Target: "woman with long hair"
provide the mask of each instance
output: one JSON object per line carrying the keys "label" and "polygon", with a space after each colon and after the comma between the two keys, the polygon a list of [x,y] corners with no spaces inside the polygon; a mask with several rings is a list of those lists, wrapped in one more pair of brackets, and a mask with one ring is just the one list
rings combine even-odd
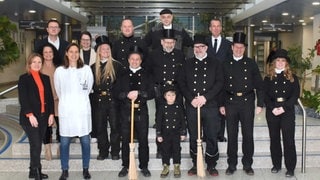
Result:
{"label": "woman with long hair", "polygon": [[298,78],[292,72],[289,65],[290,59],[286,50],[282,49],[278,49],[274,54],[268,74],[264,79],[264,83],[265,97],[264,101],[266,106],[266,117],[269,130],[270,140],[270,145],[271,157],[273,166],[271,170],[272,173],[277,173],[281,170],[282,164],[281,132],[282,134],[283,150],[285,166],[287,170],[286,177],[293,177],[297,159],[295,143],[295,112],[294,105],[299,97],[300,88]]}
{"label": "woman with long hair", "polygon": [[89,173],[90,151],[90,135],[92,123],[91,120],[91,109],[89,97],[89,94],[92,88],[93,82],[93,76],[90,67],[84,64],[80,57],[80,48],[76,43],[71,43],[67,48],[63,66],[57,68],[54,74],[54,83],[56,92],[59,99],[59,104],[58,106],[60,126],[59,125],[60,133],[60,155],[62,174],[59,180],[66,180],[69,175],[68,171],[69,167],[69,154],[70,142],[73,137],[78,136],[80,140],[82,152],[83,178],[88,179],[92,178]]}

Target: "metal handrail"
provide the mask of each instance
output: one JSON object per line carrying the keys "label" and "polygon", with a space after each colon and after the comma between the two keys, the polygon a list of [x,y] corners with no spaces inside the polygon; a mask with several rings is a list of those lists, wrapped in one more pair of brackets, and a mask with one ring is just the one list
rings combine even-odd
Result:
{"label": "metal handrail", "polygon": [[303,114],[302,135],[302,152],[301,169],[301,173],[305,173],[306,167],[306,112],[302,103],[300,99],[298,99],[298,103],[302,110]]}
{"label": "metal handrail", "polygon": [[0,91],[0,96],[1,96],[11,91],[16,89],[18,86],[19,85],[14,85],[16,86],[13,86],[1,92]]}

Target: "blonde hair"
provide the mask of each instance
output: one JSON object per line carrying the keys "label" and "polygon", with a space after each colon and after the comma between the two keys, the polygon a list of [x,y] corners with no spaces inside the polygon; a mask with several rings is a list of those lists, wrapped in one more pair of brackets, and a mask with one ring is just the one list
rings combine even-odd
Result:
{"label": "blonde hair", "polygon": [[[99,85],[102,83],[103,82],[105,82],[110,78],[112,83],[113,82],[114,82],[116,78],[116,76],[114,66],[114,60],[110,51],[110,57],[108,60],[106,65],[102,71],[100,69],[100,60],[101,60],[100,56],[98,52],[100,52],[101,45],[97,48],[96,59],[95,68],[95,72],[96,84]],[[111,52],[111,48],[110,46],[110,50]],[[102,80],[102,82],[100,81]]]}
{"label": "blonde hair", "polygon": [[[285,64],[284,74],[285,78],[291,82],[294,82],[294,79],[292,70],[291,70],[288,62],[286,59],[286,66]],[[276,77],[275,66],[276,68],[276,60],[278,59],[274,59],[271,64],[268,73],[267,71],[267,75],[270,79],[271,80]]]}
{"label": "blonde hair", "polygon": [[41,54],[37,53],[31,53],[28,57],[26,61],[26,65],[25,69],[26,67],[26,72],[29,73],[30,73],[30,68],[31,70],[30,65],[31,65],[33,60],[35,57],[39,57],[40,58],[42,63],[43,63],[43,58]]}

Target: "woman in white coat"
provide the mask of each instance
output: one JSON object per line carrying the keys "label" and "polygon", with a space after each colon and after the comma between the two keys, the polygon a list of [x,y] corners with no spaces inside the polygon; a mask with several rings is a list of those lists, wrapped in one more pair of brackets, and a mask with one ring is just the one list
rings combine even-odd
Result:
{"label": "woman in white coat", "polygon": [[79,136],[82,150],[83,172],[84,179],[90,179],[91,177],[88,170],[89,169],[90,153],[90,133],[92,128],[91,117],[91,109],[89,97],[89,94],[92,88],[93,82],[93,75],[89,66],[84,64],[80,57],[80,48],[76,43],[71,43],[66,49],[66,53],[64,61],[64,65],[57,68],[54,75],[54,82],[57,95],[59,99],[59,103],[58,107],[60,127],[60,154],[62,173],[59,180],[65,180],[68,178],[69,160],[69,152],[70,142],[73,137]]}

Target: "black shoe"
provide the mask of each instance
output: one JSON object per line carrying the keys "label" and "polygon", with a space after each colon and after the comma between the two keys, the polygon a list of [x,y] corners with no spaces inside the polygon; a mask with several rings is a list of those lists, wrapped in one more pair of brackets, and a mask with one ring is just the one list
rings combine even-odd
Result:
{"label": "black shoe", "polygon": [[97,157],[97,160],[103,160],[108,158],[108,155],[99,154]]}
{"label": "black shoe", "polygon": [[157,151],[156,156],[157,159],[162,159],[162,155],[160,151]]}
{"label": "black shoe", "polygon": [[250,167],[246,168],[243,168],[243,170],[244,170],[246,174],[251,176],[254,175],[254,170]]}
{"label": "black shoe", "polygon": [[198,167],[194,166],[192,168],[188,170],[188,175],[190,176],[197,175],[197,168]]}
{"label": "black shoe", "polygon": [[115,155],[112,155],[112,160],[119,160],[120,158],[119,154]]}
{"label": "black shoe", "polygon": [[60,180],[67,180],[68,176],[69,176],[68,171],[69,170],[63,170],[61,175],[59,179]]}
{"label": "black shoe", "polygon": [[144,177],[150,177],[151,175],[150,171],[146,168],[143,168],[141,171]]}
{"label": "black shoe", "polygon": [[285,175],[286,177],[290,177],[289,178],[294,176],[294,171],[288,170]]}
{"label": "black shoe", "polygon": [[217,138],[218,142],[227,142],[227,138],[226,138],[222,136],[223,137],[219,137]]}
{"label": "black shoe", "polygon": [[89,172],[88,168],[84,168],[83,171],[83,178],[87,180],[87,179],[91,179],[91,176]]}
{"label": "black shoe", "polygon": [[274,173],[278,173],[281,169],[282,168],[278,168],[274,166],[273,168],[272,166],[271,172]]}
{"label": "black shoe", "polygon": [[217,168],[216,170],[213,166],[212,168],[207,168],[208,173],[212,176],[218,176],[219,174],[217,170]]}
{"label": "black shoe", "polygon": [[234,172],[236,171],[236,168],[234,168],[228,167],[226,170],[225,174],[227,175],[231,175],[235,173]]}
{"label": "black shoe", "polygon": [[46,174],[41,173],[42,172],[37,169],[31,169],[30,167],[29,176],[30,179],[35,179],[38,175],[39,171],[40,172],[41,179],[48,179],[48,175]]}
{"label": "black shoe", "polygon": [[127,167],[123,167],[119,173],[118,172],[118,177],[125,177],[128,173],[128,168]]}

